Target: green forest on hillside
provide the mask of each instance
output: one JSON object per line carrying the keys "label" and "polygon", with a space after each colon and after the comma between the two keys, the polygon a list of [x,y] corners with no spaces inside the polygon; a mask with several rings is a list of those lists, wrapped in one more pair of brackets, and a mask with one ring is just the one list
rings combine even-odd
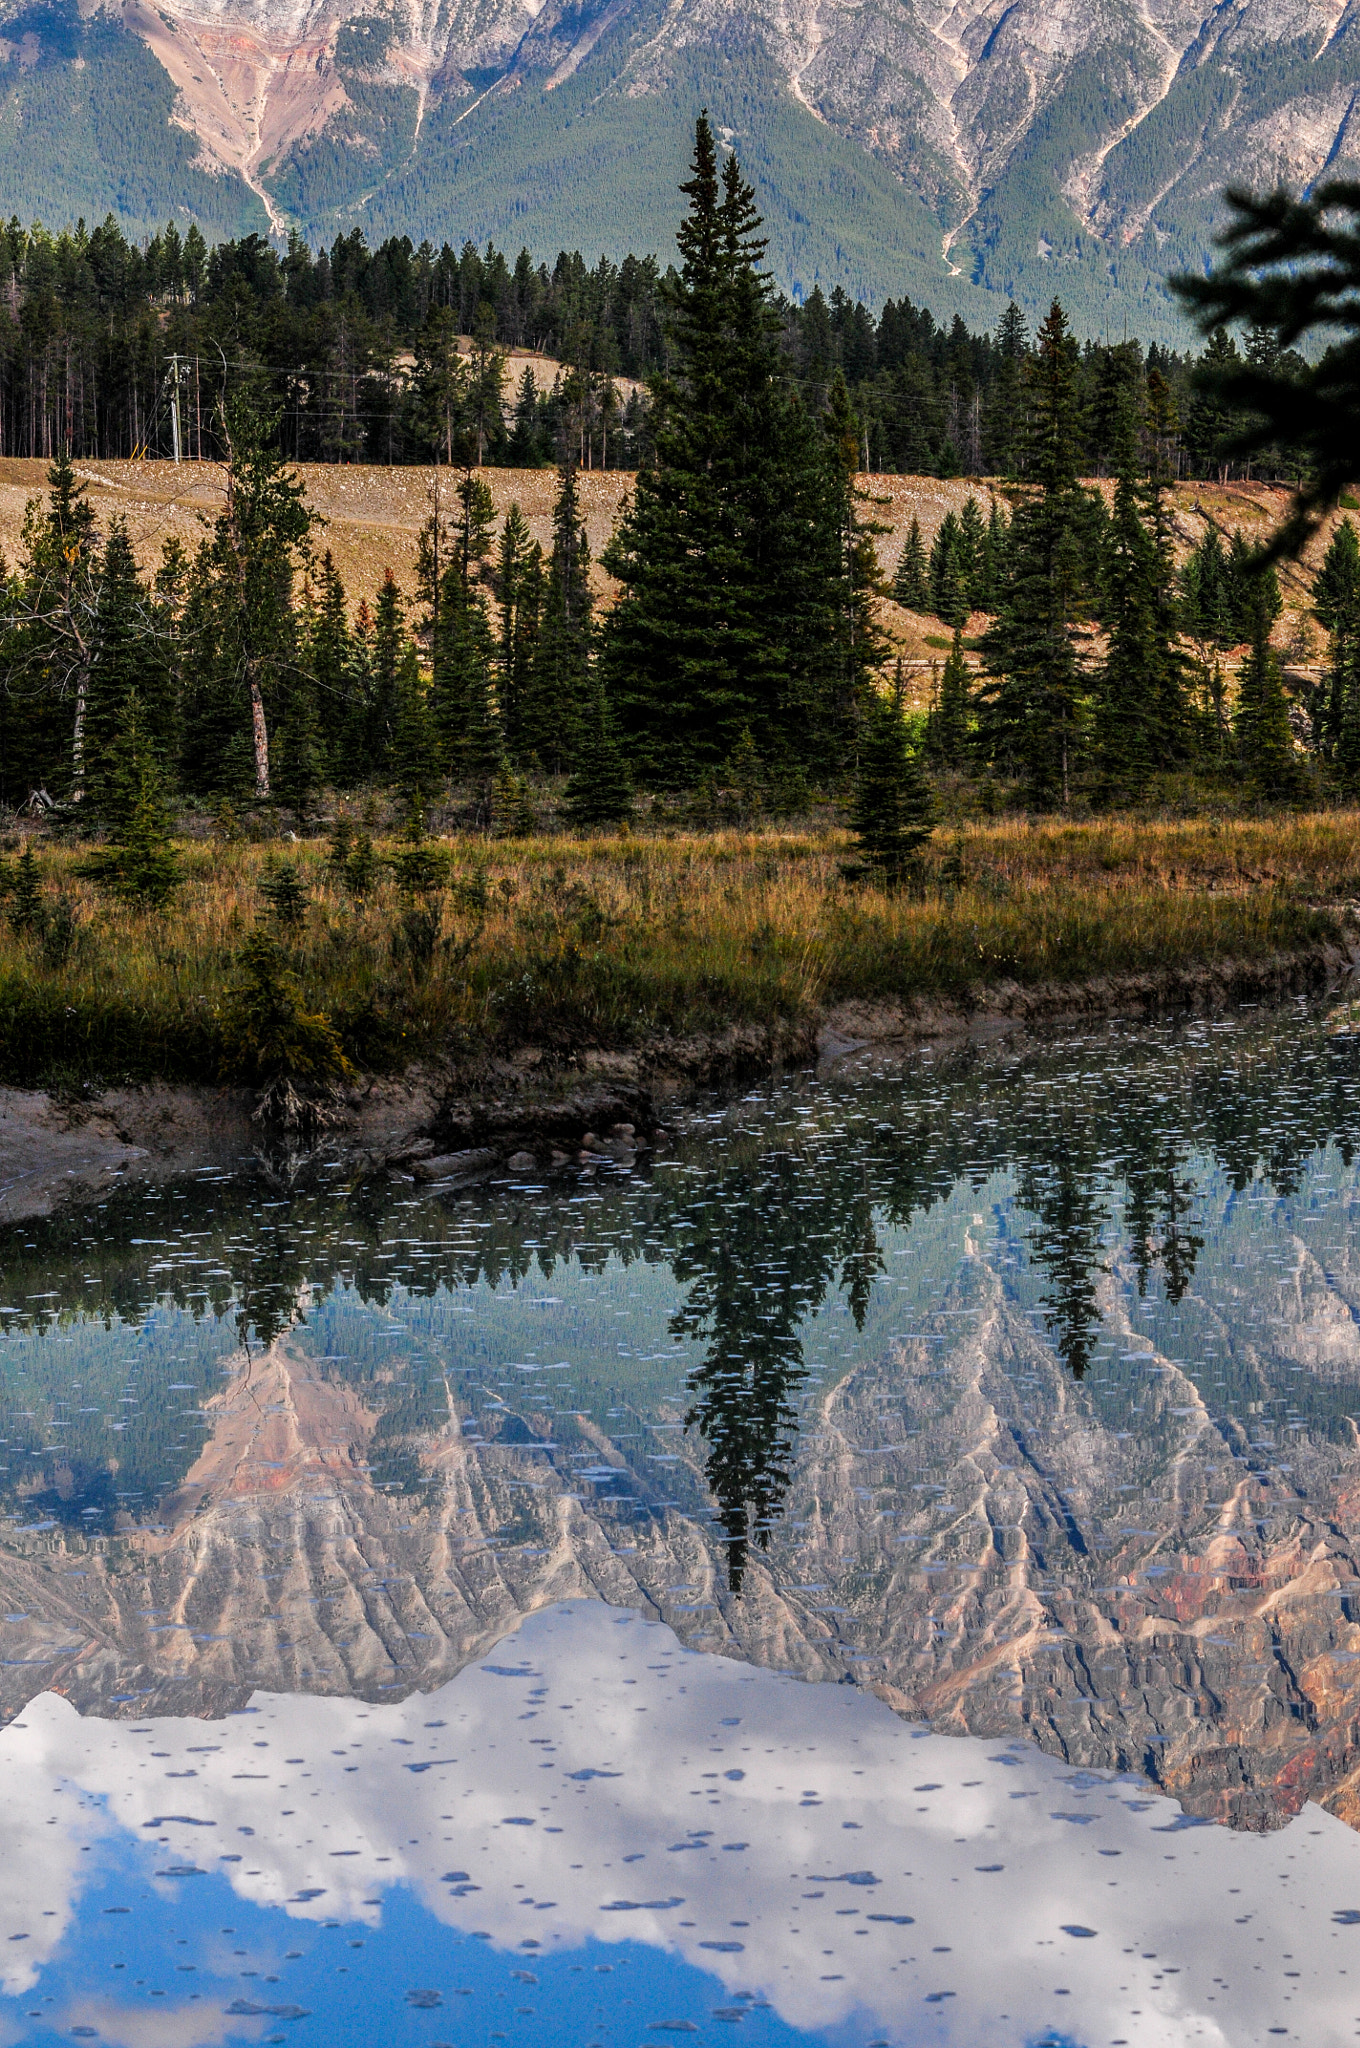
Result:
{"label": "green forest on hillside", "polygon": [[[620,392],[615,379],[648,380],[673,366],[664,308],[677,272],[645,256],[588,266],[580,253],[560,253],[552,267],[467,243],[459,250],[394,236],[373,250],[356,228],[315,254],[297,237],[282,253],[257,234],[215,244],[170,222],[139,246],[112,220],[58,235],[11,220],[0,239],[0,339],[0,454],[105,458],[171,452],[170,390],[177,378],[186,454],[221,455],[216,417],[221,398],[247,392],[278,410],[280,449],[293,460],[477,463],[526,467],[555,463],[570,438],[582,466],[633,469],[650,457],[646,394]],[[957,315],[947,327],[909,299],[889,300],[877,316],[838,287],[800,303],[775,295],[783,368],[815,412],[824,408],[833,379],[843,375],[859,425],[862,466],[884,473],[1008,475],[1019,461],[1020,394],[1034,339],[1015,306],[988,332],[970,330]],[[1167,385],[1179,419],[1169,458],[1175,476],[1297,475],[1298,459],[1287,446],[1262,451],[1248,471],[1226,453],[1233,422],[1195,386],[1196,354],[1126,341],[1083,345],[1076,370],[1078,463],[1089,474],[1109,470],[1117,393],[1155,372]],[[564,366],[555,388],[540,388],[528,370],[509,375],[507,350],[537,349]],[[1243,343],[1251,360],[1276,360],[1279,348],[1262,332]],[[1233,357],[1237,343],[1211,339],[1205,362]]]}

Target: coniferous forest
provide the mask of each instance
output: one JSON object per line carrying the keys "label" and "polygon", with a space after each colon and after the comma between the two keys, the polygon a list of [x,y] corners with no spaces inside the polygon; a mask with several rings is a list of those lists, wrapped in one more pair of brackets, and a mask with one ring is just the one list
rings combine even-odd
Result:
{"label": "coniferous forest", "polygon": [[[565,1003],[563,1031],[615,1037],[749,1008],[798,1013],[822,986],[1087,970],[1326,937],[1318,895],[1358,886],[1342,828],[1297,854],[1311,907],[1124,893],[1097,915],[1082,895],[1034,906],[1069,856],[1057,838],[994,884],[961,957],[954,907],[970,887],[966,836],[1006,813],[1217,815],[1352,804],[1360,793],[1360,538],[1349,519],[1335,525],[1306,595],[1326,659],[1285,672],[1276,642],[1286,537],[1266,546],[1208,525],[1187,548],[1174,495],[1188,468],[1285,472],[1316,429],[1311,397],[1339,372],[1293,353],[1299,322],[1248,323],[1242,350],[1214,318],[1201,362],[1077,345],[1058,302],[1033,336],[1013,314],[993,341],[943,334],[910,308],[787,307],[771,290],[751,187],[701,118],[674,267],[544,273],[480,258],[370,257],[353,241],[322,257],[161,243],[126,257],[128,304],[151,348],[175,325],[231,320],[236,339],[211,403],[179,382],[181,431],[225,464],[225,498],[192,550],[171,539],[155,564],[139,563],[123,522],[97,523],[74,452],[106,433],[119,386],[88,368],[108,339],[78,289],[84,340],[45,358],[66,412],[35,399],[24,290],[6,333],[9,427],[56,443],[0,590],[0,793],[23,848],[2,870],[18,1045],[84,1014],[58,998],[70,972],[94,973],[94,902],[122,906],[124,946],[182,1021],[191,1014],[179,967],[142,925],[192,889],[191,841],[330,837],[323,864],[279,848],[253,876],[254,927],[195,956],[208,978],[177,1058],[272,1079],[334,1076],[477,1012],[483,1034],[524,1034]],[[375,451],[357,369],[344,427],[325,383],[267,360],[305,353],[340,322],[353,345],[387,334],[385,430],[407,455],[437,455],[411,588],[387,575],[373,602],[351,603],[291,461],[310,435],[339,459]],[[514,911],[520,880],[490,897],[485,847],[553,835],[697,833],[783,823],[750,931],[708,873],[709,932],[624,860],[626,907],[555,869],[546,905]],[[951,471],[964,445],[995,478],[885,564],[866,452],[890,415]],[[517,504],[497,520],[483,465],[495,457],[556,468],[551,543],[536,543]],[[887,596],[943,627],[928,706],[910,707],[884,619]],[[597,574],[580,505],[582,467],[622,459],[631,434],[636,472]],[[506,394],[505,343],[559,349],[564,373]],[[348,1025],[306,1005],[304,939],[317,977],[356,976]],[[508,921],[509,994],[480,953],[493,913]],[[769,877],[791,859],[819,879],[777,911]],[[616,365],[641,376],[621,417],[605,399]],[[317,889],[350,906],[351,924],[316,923]],[[1137,833],[1097,866],[1140,870]],[[907,925],[891,945],[874,923],[884,898]],[[699,951],[644,972],[646,944]],[[909,360],[923,396],[889,414]],[[122,1012],[99,1058],[129,1056]],[[63,245],[77,269],[112,241]],[[578,983],[607,958],[607,996]],[[378,936],[392,983],[374,990]],[[66,879],[54,896],[39,839]],[[833,974],[826,932],[849,949]],[[398,339],[417,336],[396,379]],[[35,962],[49,977],[32,1012]],[[359,936],[382,901],[385,928]]]}
{"label": "coniferous forest", "polygon": [[[632,794],[760,787],[766,808],[787,815],[849,786],[888,673],[874,504],[856,476],[894,418],[903,456],[953,471],[960,449],[1007,481],[985,520],[974,495],[925,545],[913,529],[894,568],[892,594],[955,632],[924,733],[921,766],[986,775],[1039,806],[1138,801],[1156,776],[1197,769],[1234,775],[1265,799],[1296,794],[1310,776],[1349,791],[1360,755],[1352,528],[1340,529],[1319,584],[1317,618],[1334,645],[1328,680],[1291,717],[1269,632],[1282,606],[1275,572],[1211,530],[1188,562],[1174,560],[1169,486],[1201,457],[1223,478],[1239,427],[1215,373],[1243,356],[1218,327],[1198,368],[1129,345],[1079,348],[1057,303],[1034,336],[1011,314],[994,340],[944,333],[909,307],[787,306],[769,288],[751,190],[701,120],[676,266],[533,267],[390,245],[371,258],[356,237],[319,256],[166,236],[135,252],[112,230],[12,250],[19,319],[2,326],[11,442],[56,442],[47,501],[31,504],[19,560],[5,572],[0,802],[59,802],[88,828],[119,830],[147,762],[169,801],[277,801],[305,820],[323,790],[385,785],[422,804],[456,785],[483,826],[533,780],[568,778],[564,814],[584,826],[624,816]],[[192,556],[173,541],[148,579],[118,522],[99,531],[74,466],[80,450],[106,442],[122,367],[131,433],[146,431],[167,336],[175,344],[182,435],[227,462],[227,503]],[[351,606],[288,463],[299,450],[372,454],[376,419],[404,453],[442,456],[412,591],[388,579],[372,606]],[[598,617],[576,481],[582,464],[629,459],[640,466],[604,561],[619,595]],[[495,458],[559,466],[552,547],[544,552],[515,508],[497,529],[480,466]],[[507,390],[505,344],[559,349],[567,373]],[[339,335],[358,354],[338,412],[334,379],[268,361],[323,353]],[[211,339],[228,369],[211,401],[188,378]],[[616,365],[644,379],[621,410],[604,402]],[[38,353],[29,314],[42,299],[53,339]],[[990,621],[969,662],[961,633],[976,613]],[[1230,692],[1221,655],[1244,645],[1239,688]],[[151,379],[139,401],[136,380],[137,330]],[[1095,468],[1113,480],[1112,496],[1080,480]],[[111,291],[126,325],[97,311]],[[1277,447],[1256,467],[1289,467]]]}

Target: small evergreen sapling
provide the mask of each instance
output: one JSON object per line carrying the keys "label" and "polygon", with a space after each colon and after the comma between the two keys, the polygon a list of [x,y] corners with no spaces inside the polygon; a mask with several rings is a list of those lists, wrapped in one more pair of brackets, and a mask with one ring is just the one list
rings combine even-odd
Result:
{"label": "small evergreen sapling", "polygon": [[41,932],[45,917],[37,859],[31,839],[25,842],[16,863],[7,918],[11,931],[18,935]]}
{"label": "small evergreen sapling", "polygon": [[307,888],[294,861],[278,862],[271,859],[267,862],[260,884],[260,890],[268,905],[275,922],[280,928],[294,930],[302,926],[305,921],[309,898]]}
{"label": "small evergreen sapling", "polygon": [[908,880],[922,848],[933,835],[935,813],[934,800],[916,752],[912,749],[900,708],[891,697],[877,696],[869,708],[863,737],[851,821],[862,860],[845,871],[850,879],[872,880],[893,892]]}
{"label": "small evergreen sapling", "polygon": [[340,1080],[350,1078],[353,1070],[329,1017],[306,1009],[302,989],[276,934],[259,925],[248,936],[239,954],[239,977],[227,993],[220,1019],[226,1074],[251,1081],[263,1089],[257,1115],[296,1125],[315,1109],[301,1090],[329,1090]]}
{"label": "small evergreen sapling", "polygon": [[141,704],[135,692],[128,697],[122,711],[108,779],[108,802],[119,827],[114,842],[88,859],[84,871],[119,899],[143,909],[164,909],[182,879],[171,841],[171,817],[160,766],[144,727]]}

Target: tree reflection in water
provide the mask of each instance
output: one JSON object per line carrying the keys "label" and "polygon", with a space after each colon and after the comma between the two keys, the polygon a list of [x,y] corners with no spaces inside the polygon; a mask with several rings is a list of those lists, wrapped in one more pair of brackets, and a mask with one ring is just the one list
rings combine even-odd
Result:
{"label": "tree reflection in water", "polygon": [[[1140,1296],[1159,1286],[1174,1304],[1191,1288],[1204,1239],[1196,1227],[1197,1186],[1219,1173],[1237,1193],[1263,1186],[1284,1199],[1298,1191],[1307,1161],[1330,1144],[1348,1167],[1360,1148],[1360,1072],[1353,1049],[1329,1042],[1322,1019],[1286,1014],[1240,1022],[1229,1032],[1102,1031],[1046,1044],[965,1048],[934,1064],[775,1083],[758,1101],[681,1139],[677,1165],[594,1181],[586,1203],[571,1185],[531,1196],[503,1187],[451,1198],[375,1182],[263,1201],[248,1178],[158,1193],[127,1186],[101,1204],[0,1236],[13,1331],[101,1317],[133,1330],[154,1305],[234,1330],[241,1349],[263,1348],[332,1288],[379,1307],[461,1286],[512,1287],[567,1260],[596,1275],[612,1260],[666,1267],[687,1292],[671,1321],[672,1338],[703,1347],[689,1380],[688,1422],[702,1440],[705,1473],[727,1544],[731,1587],[739,1591],[752,1547],[765,1547],[789,1487],[813,1318],[842,1312],[862,1329],[884,1267],[882,1243],[966,1189],[1017,1205],[1005,1226],[1019,1268],[997,1264],[994,1284],[1021,1290],[1032,1273],[1047,1337],[1075,1379],[1089,1372],[1101,1320],[1100,1287],[1120,1258],[1131,1264]],[[142,1437],[125,1434],[113,1466],[102,1411],[73,1406],[62,1428],[63,1486],[48,1487],[36,1463],[25,1484],[28,1507],[69,1523],[107,1502],[111,1475],[148,1495],[174,1472],[173,1416],[193,1403],[159,1399],[155,1379],[141,1380]],[[370,1389],[380,1437],[415,1436],[448,1416],[444,1384],[395,1389],[380,1347],[331,1370]],[[162,1377],[201,1402],[214,1389],[216,1366],[165,1361]],[[164,1259],[167,1227],[194,1241],[193,1273]],[[392,1245],[419,1238],[422,1260],[392,1279]]]}

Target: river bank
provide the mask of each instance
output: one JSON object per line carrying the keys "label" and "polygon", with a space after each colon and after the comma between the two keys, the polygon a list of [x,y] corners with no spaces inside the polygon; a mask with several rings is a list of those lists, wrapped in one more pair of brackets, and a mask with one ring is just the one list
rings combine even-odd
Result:
{"label": "river bank", "polygon": [[644,1164],[671,1108],[698,1089],[759,1077],[796,1065],[826,1068],[873,1048],[899,1053],[1093,1018],[1209,1013],[1344,986],[1360,953],[1359,925],[1323,942],[1257,958],[1026,986],[1014,981],[976,989],[965,1003],[924,996],[838,1003],[804,1018],[648,1042],[627,1050],[585,1049],[562,1058],[528,1046],[510,1058],[484,1060],[479,1072],[423,1062],[397,1076],[371,1077],[336,1092],[327,1126],[305,1147],[260,1125],[254,1091],[236,1084],[152,1082],[74,1092],[0,1087],[0,1227],[48,1216],[64,1205],[127,1184],[254,1167],[288,1185],[325,1170],[360,1180],[381,1175],[452,1190],[493,1180]]}

